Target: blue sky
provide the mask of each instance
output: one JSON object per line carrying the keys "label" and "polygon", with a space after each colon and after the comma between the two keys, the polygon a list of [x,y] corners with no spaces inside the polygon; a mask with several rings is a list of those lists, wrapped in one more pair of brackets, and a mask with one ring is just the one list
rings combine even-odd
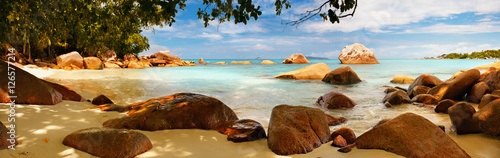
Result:
{"label": "blue sky", "polygon": [[280,23],[296,19],[306,10],[310,10],[324,2],[326,0],[296,1],[291,1],[292,7],[284,12],[281,16],[276,16],[274,9],[274,0],[253,0],[262,7],[263,14],[257,21],[251,20],[247,25],[241,24],[235,25],[233,21],[220,24],[213,21],[209,27],[205,28],[202,21],[197,19],[196,11],[202,6],[200,0],[189,1],[184,12],[180,10],[172,27],[154,27],[154,32],[150,29],[143,32],[150,42],[150,50],[140,53],[140,55],[147,55],[162,50],[170,50],[172,55],[177,55],[183,59],[252,59],[259,57],[266,59],[283,59],[295,53],[301,53],[308,56],[326,57],[332,59],[337,59],[342,49],[347,45],[355,43],[360,43],[371,49],[379,59],[388,59],[421,58],[427,56],[436,56],[446,53],[456,52],[461,53],[493,49],[500,49],[500,1],[496,0],[382,0],[360,0],[354,17],[341,19],[340,24],[333,24],[318,17],[310,20],[296,27],[287,27]]}

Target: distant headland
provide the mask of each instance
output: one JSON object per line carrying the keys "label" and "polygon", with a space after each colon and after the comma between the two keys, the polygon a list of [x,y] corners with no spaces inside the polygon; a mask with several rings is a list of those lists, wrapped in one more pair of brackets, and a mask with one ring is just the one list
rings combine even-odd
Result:
{"label": "distant headland", "polygon": [[484,50],[480,52],[464,53],[454,53],[444,54],[437,57],[425,57],[422,59],[500,59],[500,49],[498,50]]}

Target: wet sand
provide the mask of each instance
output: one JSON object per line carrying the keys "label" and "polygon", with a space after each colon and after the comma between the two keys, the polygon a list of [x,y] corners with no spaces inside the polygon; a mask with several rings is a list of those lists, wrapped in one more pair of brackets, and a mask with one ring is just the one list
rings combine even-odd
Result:
{"label": "wet sand", "polygon": [[[101,127],[104,121],[124,115],[117,112],[102,112],[96,109],[90,110],[87,109],[94,106],[88,102],[80,102],[64,101],[56,105],[17,105],[16,112],[16,133],[19,144],[15,150],[0,150],[0,157],[17,157],[22,158],[26,157],[39,158],[56,157],[81,158],[94,157],[89,154],[63,145],[62,141],[66,135],[78,130],[93,127]],[[138,131],[148,136],[153,145],[152,149],[138,156],[143,158],[178,157],[221,157],[225,158],[242,157],[258,158],[265,157],[282,157],[275,154],[268,149],[266,139],[252,142],[236,143],[226,140],[226,136],[214,131],[194,129],[182,129],[184,130],[142,131]],[[482,134],[456,135],[451,129],[451,123],[446,114],[433,114],[429,113],[421,115],[437,124],[445,125],[448,135],[453,139],[472,157],[482,157],[493,158],[500,156],[500,138],[487,136]],[[309,153],[288,156],[284,157],[384,157],[402,157],[395,154],[379,150],[354,149],[349,153],[337,152],[338,148],[330,146],[331,143],[327,143]],[[72,83],[66,80],[54,80],[64,85],[70,86],[86,98],[92,98],[101,93],[113,97],[126,97],[127,93],[117,94],[111,90],[94,83],[90,80],[80,80],[86,84]],[[0,120],[7,125],[8,106],[0,103]],[[352,122],[331,127],[332,130],[353,125]],[[122,100],[117,104],[124,104],[135,102],[134,98],[129,100]],[[44,70],[29,70],[38,72],[40,76],[51,76],[43,73]],[[41,140],[45,138],[49,138],[48,143]],[[365,131],[356,131],[357,136]],[[414,108],[412,105],[403,108]],[[58,72],[52,71],[52,76]],[[265,124],[269,120],[261,121]],[[372,124],[370,121],[365,124]]]}

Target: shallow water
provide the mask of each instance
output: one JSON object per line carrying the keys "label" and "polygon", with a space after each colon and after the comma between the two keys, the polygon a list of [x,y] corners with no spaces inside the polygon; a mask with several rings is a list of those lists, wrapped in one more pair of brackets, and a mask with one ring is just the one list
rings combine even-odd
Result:
{"label": "shallow water", "polygon": [[[298,105],[316,107],[314,104],[318,97],[331,91],[335,91],[345,94],[359,104],[352,109],[324,110],[327,114],[345,117],[349,120],[343,124],[331,127],[332,131],[341,127],[348,127],[354,130],[357,135],[362,134],[383,118],[392,118],[402,113],[411,112],[421,115],[433,122],[440,125],[445,125],[448,134],[474,157],[490,157],[494,155],[500,155],[500,142],[499,138],[486,137],[482,135],[456,136],[452,130],[449,116],[445,114],[437,114],[432,110],[412,105],[402,105],[391,109],[387,108],[380,102],[384,96],[384,85],[408,87],[404,84],[393,84],[389,82],[395,75],[400,74],[415,78],[424,73],[434,75],[443,80],[447,79],[459,70],[471,68],[493,62],[498,60],[380,60],[380,64],[370,65],[344,65],[335,60],[311,60],[312,64],[322,62],[327,64],[332,70],[342,66],[350,66],[363,81],[359,84],[349,85],[333,85],[317,81],[287,80],[273,79],[272,76],[304,67],[311,64],[301,64],[287,65],[283,64],[269,65],[260,65],[260,60],[251,60],[253,65],[200,65],[192,67],[157,67],[137,70],[129,69],[123,69],[115,70],[111,69],[101,70],[61,71],[45,78],[70,87],[90,99],[100,94],[104,94],[118,104],[128,104],[175,93],[186,92],[199,93],[217,98],[233,109],[240,118],[257,120],[267,129],[271,113],[273,107],[280,104]],[[225,61],[229,63],[234,60],[204,60],[210,62]],[[481,140],[488,143],[478,143],[473,140]],[[483,147],[490,150],[475,150]],[[471,141],[478,145],[470,146]],[[272,60],[278,63],[283,60]]]}

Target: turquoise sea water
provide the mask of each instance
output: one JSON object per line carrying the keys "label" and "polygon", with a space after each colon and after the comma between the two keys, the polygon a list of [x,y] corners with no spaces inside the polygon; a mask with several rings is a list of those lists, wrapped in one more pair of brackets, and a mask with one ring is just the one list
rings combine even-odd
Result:
{"label": "turquoise sea water", "polygon": [[[252,65],[200,65],[189,67],[156,67],[136,70],[130,69],[108,69],[100,71],[88,70],[59,73],[48,78],[62,79],[60,78],[82,80],[96,84],[99,88],[72,87],[73,89],[86,93],[103,93],[109,96],[117,104],[128,104],[175,93],[188,92],[203,94],[217,98],[233,109],[240,118],[254,119],[260,122],[267,128],[270,115],[273,107],[280,104],[298,105],[316,107],[314,104],[318,97],[331,91],[335,91],[345,94],[359,104],[352,109],[324,110],[327,114],[346,117],[349,121],[339,126],[333,126],[331,130],[342,127],[350,127],[359,135],[384,118],[391,118],[405,112],[412,112],[422,115],[434,122],[440,124],[449,123],[449,116],[442,114],[436,114],[431,110],[411,105],[403,105],[389,110],[380,102],[384,96],[384,85],[407,87],[409,85],[389,83],[391,79],[396,75],[400,74],[415,78],[422,74],[429,74],[434,75],[443,80],[449,79],[455,72],[494,62],[499,60],[379,60],[380,64],[359,65],[347,64],[341,64],[336,58],[334,60],[310,60],[312,64],[280,64],[281,60],[271,60],[279,64],[271,65],[260,65],[261,60],[252,60]],[[319,80],[310,81],[304,80],[292,80],[274,79],[272,76],[304,67],[315,63],[326,63],[332,70],[344,66],[350,66],[363,81],[353,85],[335,85],[324,83]],[[232,60],[215,60],[204,60],[211,63],[222,61],[230,63]],[[247,61],[249,60],[233,60],[235,61]]]}

